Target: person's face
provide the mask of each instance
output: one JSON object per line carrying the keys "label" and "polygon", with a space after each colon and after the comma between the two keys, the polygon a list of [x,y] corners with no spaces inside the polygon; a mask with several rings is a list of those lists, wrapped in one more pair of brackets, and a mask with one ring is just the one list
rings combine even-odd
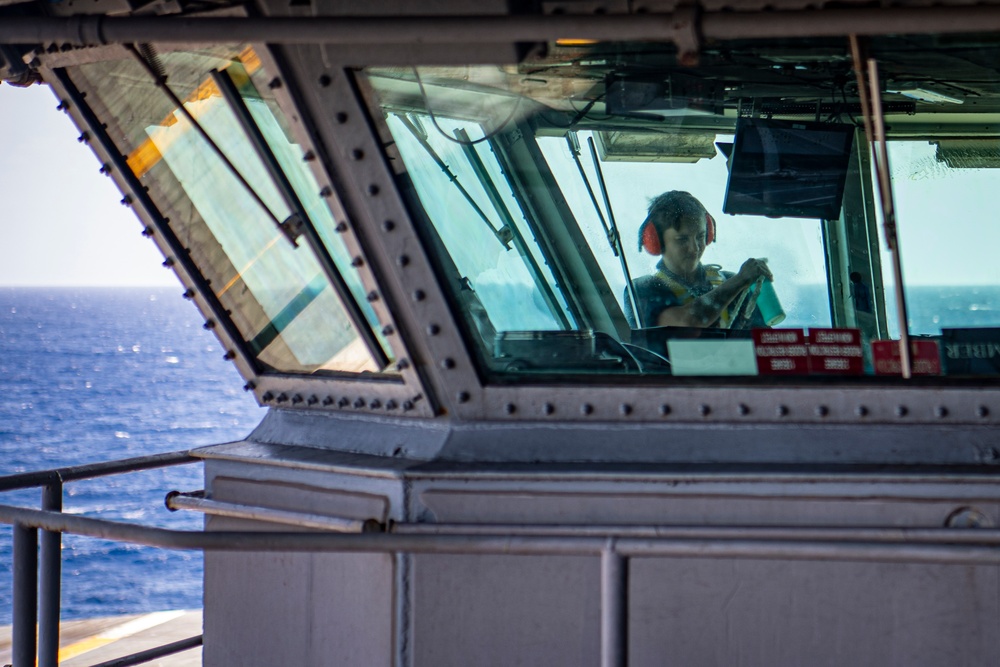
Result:
{"label": "person's face", "polygon": [[671,228],[664,232],[662,242],[664,264],[670,271],[683,276],[690,275],[697,269],[706,246],[706,239],[707,225],[704,215],[696,218],[684,218],[677,229]]}

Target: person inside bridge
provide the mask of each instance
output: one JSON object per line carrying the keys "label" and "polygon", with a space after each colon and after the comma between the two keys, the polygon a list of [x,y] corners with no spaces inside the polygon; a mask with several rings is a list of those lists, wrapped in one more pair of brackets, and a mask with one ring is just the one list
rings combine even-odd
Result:
{"label": "person inside bridge", "polygon": [[659,326],[741,328],[764,327],[763,319],[749,296],[751,285],[773,278],[765,260],[748,258],[736,273],[725,271],[718,265],[702,264],[701,259],[706,247],[715,240],[715,221],[698,199],[685,191],[670,191],[659,195],[650,202],[647,216],[639,229],[639,246],[647,252],[660,257],[655,273],[636,279],[633,284],[639,318],[637,323],[628,289],[625,295],[625,315],[631,327],[639,328]]}

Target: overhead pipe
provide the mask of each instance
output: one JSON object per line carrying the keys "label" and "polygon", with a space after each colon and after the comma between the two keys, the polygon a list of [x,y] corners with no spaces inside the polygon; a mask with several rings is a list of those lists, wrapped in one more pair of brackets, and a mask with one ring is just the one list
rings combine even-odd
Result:
{"label": "overhead pipe", "polygon": [[669,13],[581,15],[408,16],[364,17],[244,17],[118,16],[85,15],[66,17],[6,16],[0,24],[0,44],[70,43],[84,45],[139,43],[170,43],[207,44],[238,41],[282,44],[401,45],[508,43],[518,41],[549,41],[566,38],[606,41],[673,41],[684,51],[696,50],[698,40],[801,38],[886,34],[889,25],[893,34],[994,32],[1000,30],[1000,6],[966,6],[958,7],[894,7],[753,12],[700,12],[688,7]]}

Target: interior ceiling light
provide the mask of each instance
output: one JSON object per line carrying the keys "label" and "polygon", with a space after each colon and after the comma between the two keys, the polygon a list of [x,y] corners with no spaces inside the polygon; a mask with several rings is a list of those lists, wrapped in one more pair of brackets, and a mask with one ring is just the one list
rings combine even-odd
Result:
{"label": "interior ceiling light", "polygon": [[906,89],[888,90],[886,92],[891,93],[900,94],[909,98],[924,102],[935,104],[962,104],[963,100],[936,92],[921,88],[910,88]]}

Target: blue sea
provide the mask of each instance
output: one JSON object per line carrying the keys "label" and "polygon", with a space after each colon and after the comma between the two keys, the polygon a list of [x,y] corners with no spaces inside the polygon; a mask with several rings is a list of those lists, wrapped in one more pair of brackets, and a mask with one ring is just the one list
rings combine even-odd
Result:
{"label": "blue sea", "polygon": [[[204,329],[196,307],[181,298],[179,288],[0,288],[0,475],[181,450],[244,438],[265,414],[242,388],[244,383],[214,337]],[[62,613],[64,620],[169,609],[201,608],[202,558],[199,552],[169,551],[64,535]],[[200,529],[203,517],[195,513],[166,511],[163,494],[170,489],[193,490],[204,487],[200,463],[66,484],[63,503],[67,512],[181,529]],[[0,524],[0,625],[11,624],[11,527]],[[0,503],[39,507],[39,489],[0,494]]]}

